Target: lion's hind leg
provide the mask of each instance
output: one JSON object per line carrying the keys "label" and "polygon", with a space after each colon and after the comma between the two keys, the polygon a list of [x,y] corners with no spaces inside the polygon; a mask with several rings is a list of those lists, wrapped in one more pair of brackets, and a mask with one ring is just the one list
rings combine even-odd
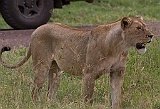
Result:
{"label": "lion's hind leg", "polygon": [[54,60],[52,63],[51,69],[50,67],[48,78],[49,78],[48,81],[48,101],[54,101],[56,99],[57,91],[59,87],[60,83],[60,77],[62,73],[62,70],[61,72],[56,62]]}
{"label": "lion's hind leg", "polygon": [[49,65],[42,61],[38,61],[40,62],[36,62],[36,65],[33,61],[33,65],[34,69],[33,67],[34,71],[34,85],[32,91],[32,98],[35,103],[38,99],[39,97],[40,99],[40,95],[41,89],[42,89],[45,82],[45,80],[47,76],[49,71],[49,66],[48,68]]}

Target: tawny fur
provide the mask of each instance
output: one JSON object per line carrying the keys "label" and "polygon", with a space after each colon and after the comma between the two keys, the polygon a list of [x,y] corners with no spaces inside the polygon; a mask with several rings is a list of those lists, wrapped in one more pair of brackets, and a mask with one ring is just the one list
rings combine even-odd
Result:
{"label": "tawny fur", "polygon": [[[47,76],[49,78],[48,87],[49,87],[48,96],[49,100],[54,100],[57,92],[60,80],[60,76],[62,71],[78,76],[83,76],[84,80],[84,100],[92,102],[92,97],[94,89],[95,81],[97,79],[103,74],[110,73],[111,99],[112,97],[112,108],[116,109],[120,108],[121,87],[123,83],[124,73],[125,72],[127,56],[129,48],[136,46],[136,43],[147,43],[151,34],[144,23],[143,23],[141,18],[130,18],[126,17],[112,24],[98,26],[91,31],[81,30],[73,28],[63,25],[59,23],[49,24],[44,25],[40,27],[33,32],[30,44],[29,50],[25,58],[19,63],[15,65],[9,65],[2,61],[0,57],[0,62],[6,67],[11,68],[15,68],[20,66],[26,62],[28,58],[32,55],[33,65],[34,75],[35,73],[34,80],[34,87],[32,93],[33,100],[37,100],[41,88],[42,88]],[[5,49],[2,49],[4,50],[0,52],[2,53]]]}

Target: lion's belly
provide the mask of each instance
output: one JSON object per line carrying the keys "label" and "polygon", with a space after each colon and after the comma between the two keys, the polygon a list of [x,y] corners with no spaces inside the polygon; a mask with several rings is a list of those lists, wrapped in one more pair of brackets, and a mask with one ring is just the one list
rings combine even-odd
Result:
{"label": "lion's belly", "polygon": [[56,47],[54,55],[55,55],[55,60],[62,71],[63,69],[63,71],[74,75],[81,76],[83,73],[83,71],[86,60],[87,46],[87,42],[86,38],[84,39],[80,39],[77,41],[75,40],[71,42],[68,42],[71,40],[66,40],[68,41],[64,42],[57,47]]}
{"label": "lion's belly", "polygon": [[61,70],[67,73],[69,73],[73,75],[80,76],[82,76],[84,67],[84,63],[85,63],[84,59],[81,58],[83,57],[79,57],[77,56],[72,54],[68,55],[63,54],[65,55],[60,55],[56,56],[56,59],[55,59],[58,65]]}
{"label": "lion's belly", "polygon": [[[78,76],[82,76],[83,75],[83,71],[84,65],[76,62],[75,60],[74,63],[73,60],[59,60],[58,59],[57,63],[61,70],[67,73]],[[71,61],[72,61],[73,62],[69,62]]]}

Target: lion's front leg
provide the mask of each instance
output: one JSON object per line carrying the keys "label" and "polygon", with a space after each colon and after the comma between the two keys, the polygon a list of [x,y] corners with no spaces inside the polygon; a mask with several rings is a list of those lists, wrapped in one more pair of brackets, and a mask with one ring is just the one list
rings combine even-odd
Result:
{"label": "lion's front leg", "polygon": [[83,88],[84,100],[85,102],[89,102],[92,103],[93,101],[92,96],[94,91],[95,81],[95,80],[92,74],[85,74],[84,79],[84,90]]}
{"label": "lion's front leg", "polygon": [[124,74],[125,68],[119,68],[117,72],[111,72],[110,75],[110,87],[111,93],[112,105],[112,109],[120,109],[121,105],[121,88],[123,84],[124,76]]}
{"label": "lion's front leg", "polygon": [[118,61],[112,66],[110,74],[110,87],[111,93],[112,105],[112,109],[120,109],[121,107],[121,88],[123,84],[125,71],[126,67],[126,64],[128,52],[124,52],[121,56],[120,54]]}
{"label": "lion's front leg", "polygon": [[95,81],[105,73],[101,72],[96,72],[95,74],[95,71],[89,71],[93,73],[85,73],[84,76],[84,93],[83,91],[84,97],[84,101],[86,102],[90,102],[92,105],[93,101],[93,98],[92,97],[94,90],[95,85]]}

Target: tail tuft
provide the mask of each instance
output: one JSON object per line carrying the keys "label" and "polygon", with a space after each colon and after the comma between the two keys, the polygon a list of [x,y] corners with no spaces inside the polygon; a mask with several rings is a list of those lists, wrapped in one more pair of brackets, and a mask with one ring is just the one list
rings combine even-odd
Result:
{"label": "tail tuft", "polygon": [[10,51],[12,49],[9,47],[4,47],[1,49],[1,53],[5,51]]}

